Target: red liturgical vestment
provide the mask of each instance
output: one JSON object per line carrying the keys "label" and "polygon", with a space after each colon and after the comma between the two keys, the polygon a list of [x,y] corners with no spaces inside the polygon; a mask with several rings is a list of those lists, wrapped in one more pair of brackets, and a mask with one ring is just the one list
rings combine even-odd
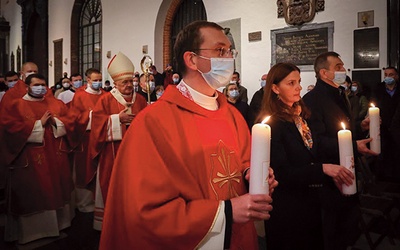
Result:
{"label": "red liturgical vestment", "polygon": [[[203,108],[184,96],[174,87],[169,87],[161,98],[137,116],[132,124],[134,128],[127,131],[118,153],[112,174],[100,245],[100,249],[194,249],[200,245],[214,225],[220,202],[247,193],[242,172],[249,166],[250,152],[250,138],[247,126],[240,113],[228,104],[225,97],[220,93],[218,98],[219,110],[211,111]],[[232,223],[231,249],[257,249],[256,236],[253,222],[242,224]]]}
{"label": "red liturgical vestment", "polygon": [[27,142],[38,120],[40,120],[44,113],[49,110],[53,116],[59,118],[67,113],[67,107],[60,101],[53,98],[45,98],[40,101],[31,101],[23,99],[19,99],[15,100],[5,107],[6,112],[2,115],[1,124],[4,129],[4,139],[7,144],[7,150],[5,153],[6,165],[9,169],[8,180],[9,193],[8,198],[9,208],[11,213],[19,215],[24,215],[45,210],[54,210],[63,207],[70,200],[70,196],[73,188],[69,164],[66,152],[62,150],[62,143],[63,137],[55,138],[52,126],[48,122],[44,128],[44,134],[42,143],[37,143]]}

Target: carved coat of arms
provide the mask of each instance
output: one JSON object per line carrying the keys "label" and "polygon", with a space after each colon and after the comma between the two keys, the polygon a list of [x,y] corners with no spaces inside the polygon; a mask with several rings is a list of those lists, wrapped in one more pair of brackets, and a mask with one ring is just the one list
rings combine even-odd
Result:
{"label": "carved coat of arms", "polygon": [[316,12],[324,10],[324,0],[277,0],[278,12],[278,17],[284,17],[287,24],[292,25],[300,25],[312,21],[315,16]]}

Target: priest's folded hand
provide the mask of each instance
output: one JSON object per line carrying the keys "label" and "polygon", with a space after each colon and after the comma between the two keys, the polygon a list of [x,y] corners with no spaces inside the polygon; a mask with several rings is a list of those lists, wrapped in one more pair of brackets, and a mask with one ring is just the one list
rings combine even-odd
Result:
{"label": "priest's folded hand", "polygon": [[269,195],[263,194],[252,195],[250,194],[246,194],[241,196],[237,197],[231,199],[233,218],[234,223],[245,223],[251,220],[266,220],[270,218],[269,212],[272,211],[272,206],[269,204],[272,203],[272,199]]}

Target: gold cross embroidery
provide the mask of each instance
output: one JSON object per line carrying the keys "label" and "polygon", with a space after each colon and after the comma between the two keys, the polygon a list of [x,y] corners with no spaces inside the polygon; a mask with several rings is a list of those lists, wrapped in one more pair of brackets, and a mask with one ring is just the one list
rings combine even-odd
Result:
{"label": "gold cross embroidery", "polygon": [[232,183],[233,181],[239,183],[240,183],[240,178],[242,175],[236,168],[232,173],[231,170],[231,154],[234,154],[234,152],[230,152],[226,153],[225,148],[221,146],[222,142],[220,141],[218,153],[220,154],[213,154],[214,157],[217,156],[217,158],[223,169],[224,169],[224,173],[218,172],[217,173],[217,177],[213,178],[212,181],[215,184],[219,184],[217,185],[221,188],[226,184],[228,185],[228,189],[230,197],[234,197],[238,196],[238,194],[234,188]]}

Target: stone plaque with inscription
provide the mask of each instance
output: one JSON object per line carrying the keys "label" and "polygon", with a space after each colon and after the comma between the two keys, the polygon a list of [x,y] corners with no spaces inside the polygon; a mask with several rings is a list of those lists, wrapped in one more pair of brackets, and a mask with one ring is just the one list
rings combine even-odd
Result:
{"label": "stone plaque with inscription", "polygon": [[379,68],[379,28],[367,28],[369,29],[354,30],[354,68]]}
{"label": "stone plaque with inscription", "polygon": [[304,25],[298,28],[287,28],[275,30],[271,30],[272,48],[272,65],[281,62],[290,62],[296,65],[301,69],[307,71],[313,70],[313,64],[316,57],[320,54],[332,50],[333,46],[333,22],[328,23],[307,25]]}

